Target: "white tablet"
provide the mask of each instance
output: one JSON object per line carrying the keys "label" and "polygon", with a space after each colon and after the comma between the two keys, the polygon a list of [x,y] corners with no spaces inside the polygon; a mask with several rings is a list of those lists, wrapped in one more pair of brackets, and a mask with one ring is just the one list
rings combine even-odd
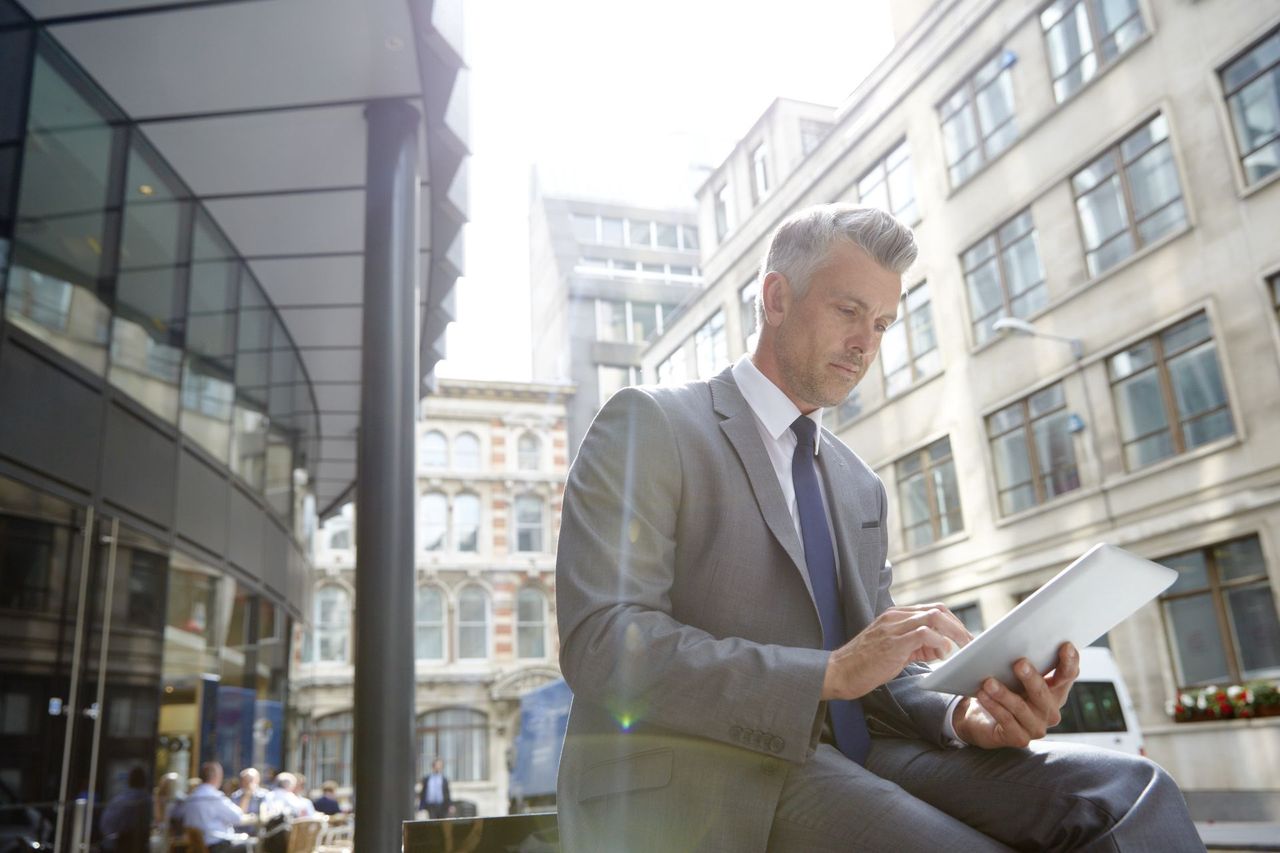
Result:
{"label": "white tablet", "polygon": [[1025,656],[1042,674],[1055,666],[1059,647],[1068,640],[1080,649],[1089,645],[1171,585],[1178,577],[1177,572],[1107,544],[1096,545],[999,620],[920,679],[919,685],[934,691],[975,696],[986,677],[995,677],[1020,693],[1022,687],[1011,668],[1014,661]]}

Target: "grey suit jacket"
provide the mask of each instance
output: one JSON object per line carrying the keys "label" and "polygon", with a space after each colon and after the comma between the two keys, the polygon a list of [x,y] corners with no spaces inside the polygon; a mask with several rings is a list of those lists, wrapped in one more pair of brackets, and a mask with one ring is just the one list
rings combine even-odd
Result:
{"label": "grey suit jacket", "polygon": [[[673,388],[627,388],[615,395],[598,414],[577,455],[567,483],[557,563],[557,604],[563,674],[575,694],[559,772],[558,809],[564,850],[764,851],[788,762],[803,763],[816,747],[826,714],[820,694],[828,658],[798,535],[750,409],[727,370],[712,380]],[[818,459],[833,520],[845,620],[851,636],[890,605],[885,490],[876,475],[846,446],[823,429]],[[914,686],[910,669],[862,700],[873,732],[941,741],[948,698]]]}

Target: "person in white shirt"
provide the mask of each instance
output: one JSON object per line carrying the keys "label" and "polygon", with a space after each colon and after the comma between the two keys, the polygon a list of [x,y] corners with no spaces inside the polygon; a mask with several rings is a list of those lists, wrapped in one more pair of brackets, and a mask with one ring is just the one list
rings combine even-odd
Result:
{"label": "person in white shirt", "polygon": [[270,794],[270,803],[291,819],[301,817],[315,816],[315,810],[311,801],[296,792],[298,783],[296,775],[286,772],[279,772],[275,778],[275,788]]}
{"label": "person in white shirt", "polygon": [[245,821],[245,814],[220,790],[223,779],[223,767],[217,762],[207,762],[201,765],[200,774],[201,782],[185,801],[182,811],[184,826],[200,829],[210,853],[241,853],[246,850],[247,834],[236,832],[235,827]]}

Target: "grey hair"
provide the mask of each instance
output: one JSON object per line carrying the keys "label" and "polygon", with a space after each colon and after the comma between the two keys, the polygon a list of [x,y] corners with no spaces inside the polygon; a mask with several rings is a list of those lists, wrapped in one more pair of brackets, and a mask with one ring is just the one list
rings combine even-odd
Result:
{"label": "grey hair", "polygon": [[790,216],[775,230],[759,273],[760,287],[756,302],[757,326],[763,324],[763,280],[771,272],[778,272],[788,279],[797,298],[803,297],[813,274],[823,265],[835,240],[845,240],[859,247],[879,265],[900,276],[914,263],[918,250],[912,230],[884,210],[845,203],[831,203],[805,207]]}

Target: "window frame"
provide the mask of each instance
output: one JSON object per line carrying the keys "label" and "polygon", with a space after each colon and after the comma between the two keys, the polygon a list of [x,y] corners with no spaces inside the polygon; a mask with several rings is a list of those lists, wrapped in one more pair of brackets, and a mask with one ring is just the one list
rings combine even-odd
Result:
{"label": "window frame", "polygon": [[[442,431],[434,429],[424,433],[419,451],[419,465],[426,470],[442,470],[448,467],[450,455],[450,450],[448,438]],[[443,462],[436,464],[428,459],[428,440],[438,436],[441,443],[441,449],[443,453]]]}
{"label": "window frame", "polygon": [[[1045,304],[1048,303],[1047,288],[1047,277],[1040,251],[1037,226],[1029,206],[1000,222],[997,226],[964,249],[959,255],[970,316],[970,325],[975,346],[981,346],[999,337],[995,335],[979,340],[978,327],[986,320],[999,312],[1003,312],[1000,317],[1015,317],[1024,318],[1034,313],[1038,308],[1024,314],[1014,313],[1012,305],[1013,301],[1005,259],[1005,252],[1027,239],[1032,242],[1040,272],[1040,281],[1018,294],[1018,298],[1026,297],[1037,289],[1045,290]],[[978,318],[969,276],[994,260],[1002,299],[1002,306]],[[969,267],[964,259],[981,244],[989,239],[994,240],[994,250],[991,256]],[[1000,233],[1025,214],[1030,225],[1026,231],[1006,244]]]}
{"label": "window frame", "polygon": [[[1127,472],[1136,472],[1181,456],[1191,450],[1214,444],[1237,434],[1238,428],[1226,375],[1219,357],[1220,350],[1212,317],[1203,308],[1161,327],[1152,333],[1144,336],[1107,355],[1106,368],[1121,454]],[[1157,370],[1166,431],[1170,433],[1173,449],[1171,453],[1156,460],[1137,467],[1130,467],[1126,450],[1129,446],[1159,434],[1160,429],[1126,439],[1116,392],[1117,386],[1148,370]],[[1224,401],[1223,406],[1197,413],[1184,421],[1179,412],[1177,401],[1168,367],[1169,360],[1189,352],[1207,343],[1212,343],[1220,378],[1223,384]],[[1183,424],[1204,418],[1224,410],[1231,416],[1231,433],[1188,448],[1182,433]],[[1185,345],[1171,353],[1166,352],[1163,339],[1164,334],[1201,314],[1205,316],[1209,331],[1208,337]],[[1115,378],[1112,367],[1113,359],[1147,342],[1153,344],[1153,357],[1150,365]]]}
{"label": "window frame", "polygon": [[[546,540],[547,502],[542,496],[534,492],[526,492],[515,496],[511,504],[512,510],[513,553],[522,554],[537,554],[546,553]],[[519,504],[525,500],[537,501],[539,511],[539,519],[535,528],[534,523],[520,521]],[[520,547],[520,535],[523,530],[536,530],[538,538],[537,548],[527,550]]]}
{"label": "window frame", "polygon": [[[1257,584],[1261,579],[1266,581],[1268,590],[1272,590],[1272,606],[1275,607],[1275,597],[1267,567],[1267,557],[1260,532],[1244,534],[1160,557],[1157,562],[1199,552],[1204,558],[1208,583],[1205,587],[1171,593],[1162,593],[1157,597],[1165,642],[1173,665],[1173,675],[1180,691],[1210,684],[1215,680],[1187,684],[1183,680],[1182,665],[1174,639],[1173,625],[1166,604],[1209,594],[1212,600],[1214,612],[1231,683],[1238,683],[1255,678],[1275,678],[1267,675],[1244,678],[1241,658],[1241,650],[1235,638],[1224,592]],[[1216,554],[1217,549],[1250,539],[1257,540],[1262,562],[1261,573],[1223,582]]]}
{"label": "window frame", "polygon": [[[550,645],[548,638],[549,609],[547,595],[541,588],[531,585],[524,585],[517,591],[514,610],[515,620],[515,658],[522,660],[541,660],[549,657]],[[542,655],[527,655],[522,652],[521,643],[522,629],[538,628],[541,639]],[[537,596],[540,610],[539,620],[535,622],[527,622],[521,619],[520,612],[520,599],[528,593]]]}
{"label": "window frame", "polygon": [[[860,204],[864,203],[868,194],[861,191],[863,182],[875,172],[880,174],[872,189],[882,185],[889,205],[887,212],[903,223],[913,227],[921,222],[922,218],[911,155],[911,150],[907,137],[904,135],[887,149],[872,165],[858,176],[853,185],[853,193]],[[900,207],[894,200],[890,180],[893,173],[904,167],[910,172],[911,199],[909,203]],[[902,161],[889,168],[889,161],[901,150],[906,150]],[[901,214],[909,208],[914,215],[909,219]]]}
{"label": "window frame", "polygon": [[770,180],[768,159],[769,151],[767,142],[761,141],[750,150],[752,196],[754,203],[758,204],[768,196],[773,188]]}
{"label": "window frame", "polygon": [[712,196],[713,208],[713,216],[716,230],[717,242],[723,242],[734,227],[732,212],[732,195],[729,182],[726,180],[715,189]]}
{"label": "window frame", "polygon": [[[476,554],[480,553],[480,543],[483,524],[484,507],[482,498],[477,492],[466,489],[455,494],[450,498],[449,513],[451,517],[449,527],[450,542],[454,553],[467,553]],[[464,530],[458,509],[463,498],[475,501],[475,523]],[[474,532],[475,539],[474,546],[470,548],[463,548],[464,533]]]}
{"label": "window frame", "polygon": [[[472,582],[464,585],[458,590],[454,623],[454,661],[471,661],[488,660],[493,657],[494,633],[493,602],[491,592],[479,583]],[[463,632],[464,628],[475,628],[482,627],[484,632],[484,651],[482,655],[476,656],[464,654]],[[481,596],[484,608],[484,617],[482,622],[463,619],[464,598],[473,591]]]}
{"label": "window frame", "polygon": [[[929,286],[928,280],[924,280],[905,290],[899,303],[899,315],[890,328],[901,327],[903,331],[907,357],[904,366],[898,368],[891,374],[887,372],[882,351],[878,353],[882,379],[883,399],[888,400],[905,394],[925,379],[940,374],[943,370],[936,325],[932,316],[932,294],[928,294],[929,323],[933,333],[934,343],[932,348],[916,353],[912,326],[910,322],[911,310],[908,304],[908,295]],[[917,367],[917,361],[932,352],[938,352],[938,369],[931,372],[925,372]],[[895,376],[903,370],[909,371],[910,381],[898,390],[890,391],[889,380],[891,375]],[[885,337],[881,337],[881,351]],[[922,310],[917,306],[916,312]]]}
{"label": "window frame", "polygon": [[[535,433],[525,430],[517,438],[517,470],[524,471],[537,471],[542,469],[542,441]],[[532,443],[530,447],[526,447],[526,440]],[[531,459],[532,465],[528,464]]]}
{"label": "window frame", "polygon": [[[1134,12],[1118,24],[1108,34],[1101,31],[1096,3],[1100,0],[1077,0],[1071,3],[1055,23],[1046,28],[1043,22],[1043,15],[1053,4],[1052,0],[1040,6],[1037,16],[1045,46],[1044,55],[1055,104],[1060,105],[1067,103],[1107,69],[1115,65],[1151,32],[1143,15],[1141,0],[1133,0]],[[1059,75],[1055,76],[1048,39],[1049,32],[1066,18],[1079,5],[1084,5],[1090,40],[1089,50],[1081,55]],[[1102,42],[1117,33],[1136,18],[1141,23],[1141,31],[1130,46],[1110,59],[1103,59],[1101,48]],[[1078,86],[1059,98],[1056,84],[1084,62],[1088,55],[1094,55],[1096,64],[1088,77],[1082,78]]]}
{"label": "window frame", "polygon": [[[315,663],[344,665],[351,662],[352,595],[346,587],[338,583],[326,583],[319,586],[316,592],[314,604],[315,626],[313,631],[314,637],[314,648],[313,659]],[[322,622],[321,617],[321,595],[331,591],[338,596],[337,604],[346,604],[336,611],[341,614],[341,619],[336,622]],[[322,656],[322,636],[342,636],[342,654],[339,658]]]}
{"label": "window frame", "polygon": [[1218,67],[1215,74],[1221,91],[1226,114],[1226,119],[1235,149],[1237,166],[1244,187],[1251,189],[1265,184],[1280,174],[1280,167],[1254,180],[1250,180],[1248,170],[1244,162],[1246,158],[1270,146],[1280,144],[1280,132],[1248,152],[1244,152],[1236,131],[1236,124],[1232,112],[1231,101],[1233,97],[1280,65],[1280,57],[1276,62],[1257,71],[1242,81],[1232,89],[1228,89],[1224,76],[1227,70],[1270,39],[1280,37],[1280,26],[1277,26],[1248,45]]}
{"label": "window frame", "polygon": [[[930,547],[965,530],[959,478],[955,471],[955,457],[949,433],[895,459],[893,464],[895,483],[898,495],[900,527],[905,551],[910,552]],[[928,542],[914,545],[910,541],[909,531],[923,526],[924,522],[916,523],[909,528],[906,523],[904,482],[918,476],[923,478],[926,484],[925,494],[929,512],[928,524],[933,537]],[[955,528],[943,535],[941,527],[943,515],[939,510],[936,493],[932,480],[934,470],[949,462],[955,477],[955,489],[957,497],[955,512],[958,522]],[[930,460],[930,450],[944,441],[948,444],[946,457],[937,460]],[[916,456],[920,464],[919,470],[904,475],[901,470],[902,463]]]}
{"label": "window frame", "polygon": [[[453,469],[458,471],[477,472],[483,469],[483,449],[480,437],[474,432],[467,430],[455,435],[451,448],[451,457]],[[463,455],[460,451],[461,445],[464,440],[474,441],[475,458],[473,466],[464,463]]]}
{"label": "window frame", "polygon": [[418,502],[417,532],[423,534],[427,533],[426,509],[425,505],[428,498],[438,496],[443,502],[442,531],[439,548],[427,548],[427,537],[423,535],[421,541],[415,550],[422,553],[442,553],[448,550],[450,529],[449,519],[451,503],[449,496],[438,488],[419,493]]}
{"label": "window frame", "polygon": [[[414,638],[414,662],[423,661],[436,663],[447,662],[450,656],[449,651],[447,626],[448,622],[448,599],[444,589],[437,584],[418,584],[415,589]],[[420,655],[418,641],[418,632],[424,628],[438,630],[440,635],[440,649],[441,653],[439,657],[428,657]],[[439,603],[439,622],[423,620],[419,618],[418,608],[419,602],[417,597],[426,591],[432,591],[437,594]]]}
{"label": "window frame", "polygon": [[[1190,226],[1191,220],[1186,198],[1185,182],[1179,164],[1171,127],[1165,112],[1160,109],[1147,117],[1071,173],[1068,182],[1072,195],[1076,224],[1084,252],[1086,273],[1091,281],[1102,277],[1150,246],[1155,245]],[[1142,159],[1163,144],[1169,145],[1171,167],[1178,186],[1178,195],[1146,213],[1141,222],[1149,221],[1175,204],[1181,204],[1183,211],[1183,223],[1147,241],[1142,237],[1129,170]],[[1124,207],[1125,227],[1111,235],[1093,248],[1089,247],[1080,205],[1081,200],[1095,193],[1114,176],[1120,180],[1119,195]],[[1163,120],[1165,124],[1165,136],[1126,159],[1123,151],[1124,144],[1157,120]],[[1131,251],[1108,265],[1094,270],[1090,258],[1125,235],[1129,236],[1132,246]],[[1078,192],[1075,183],[1077,177],[1108,157],[1112,160],[1114,172],[1082,192]]]}
{"label": "window frame", "polygon": [[[1073,414],[1070,409],[1063,380],[1059,379],[1033,391],[983,416],[984,432],[992,460],[992,472],[996,493],[996,508],[1002,517],[1007,518],[1046,504],[1081,488],[1080,465],[1077,458],[1073,434],[1067,426],[1072,458],[1071,466],[1044,471],[1040,467],[1040,456],[1034,428],[1035,423],[1062,412]],[[1003,495],[1027,484],[1022,482],[1004,488],[1000,482],[999,472],[995,462],[997,455],[995,442],[1019,430],[1023,431],[1034,501],[1030,506],[1006,512],[1003,503]],[[1061,402],[1051,409],[1033,416],[1030,405],[1031,399],[1055,387],[1060,388]],[[991,419],[1015,405],[1020,408],[1022,419],[1019,423],[996,434],[992,433]],[[1045,482],[1061,471],[1074,470],[1076,483],[1074,487],[1052,495],[1048,494]]]}
{"label": "window frame", "polygon": [[[723,351],[723,359],[726,363],[729,358],[729,351],[727,329],[727,320],[723,307],[719,307],[694,331],[694,354],[699,379],[709,379],[718,373],[717,364],[718,349]],[[704,373],[704,352],[706,356],[706,369]]]}
{"label": "window frame", "polygon": [[[973,70],[935,106],[943,138],[944,160],[947,166],[948,179],[953,190],[965,185],[993,160],[1013,146],[1020,136],[1016,123],[1017,113],[1016,95],[1012,83],[1012,69],[1018,59],[1003,44],[977,64]],[[984,132],[978,105],[978,95],[999,83],[1005,74],[1009,75],[1009,118],[988,132]],[[969,108],[977,142],[954,161],[946,143],[946,125],[948,121],[958,115],[965,107]],[[990,152],[988,140],[1009,124],[1014,124],[1013,135],[1005,145],[997,150]],[[974,150],[979,153],[979,160],[964,177],[957,179],[955,173],[956,166],[965,161]],[[976,81],[977,77],[990,63],[1000,59],[1000,68],[992,78],[979,87]],[[964,103],[948,113],[946,109],[949,102],[962,91],[965,95]]]}
{"label": "window frame", "polygon": [[[489,755],[491,748],[489,727],[491,722],[491,715],[480,709],[459,704],[432,708],[415,716],[414,745],[418,756],[426,766],[419,768],[418,777],[426,776],[431,758],[440,757],[445,761],[445,772],[451,783],[488,782],[493,778],[493,769],[490,764]],[[455,762],[450,749],[441,748],[443,732],[464,733],[479,733],[478,743],[469,745],[477,747],[472,755],[477,758],[482,774],[477,778],[472,778],[471,772],[464,772]],[[465,711],[470,720],[466,725],[449,719],[447,715],[451,711]],[[426,739],[427,735],[434,735],[434,748],[428,753]],[[444,718],[444,723],[437,722],[437,718]],[[467,735],[459,735],[460,739],[465,740]]]}

